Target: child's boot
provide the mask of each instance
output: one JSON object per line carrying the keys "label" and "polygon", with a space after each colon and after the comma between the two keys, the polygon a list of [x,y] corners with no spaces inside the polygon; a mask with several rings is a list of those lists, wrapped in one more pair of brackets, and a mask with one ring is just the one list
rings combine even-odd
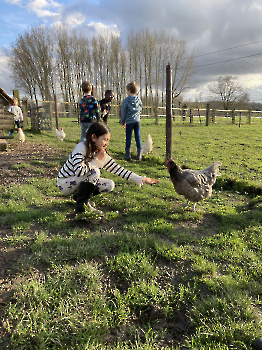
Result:
{"label": "child's boot", "polygon": [[142,148],[138,148],[137,151],[137,155],[136,160],[141,160],[142,158]]}
{"label": "child's boot", "polygon": [[[96,186],[95,188],[92,195],[93,196],[99,195],[100,193],[99,189]],[[73,200],[77,202],[78,194],[78,192],[75,192],[72,196]],[[95,202],[94,202],[90,199],[89,198],[88,203],[93,207],[95,207]]]}
{"label": "child's boot", "polygon": [[126,160],[128,160],[128,162],[131,158],[131,149],[129,148],[127,148],[125,149],[126,153]]}
{"label": "child's boot", "polygon": [[92,207],[89,201],[93,194],[95,187],[95,185],[91,183],[87,182],[81,182],[78,189],[78,192],[76,204],[76,214],[85,214],[85,207],[91,211],[92,212],[99,215],[103,215],[103,212]]}
{"label": "child's boot", "polygon": [[[90,198],[88,201],[88,204],[96,210],[95,207],[96,206],[95,202],[93,202]],[[93,196],[99,195],[100,193],[99,189],[96,187],[95,188],[92,195]]]}

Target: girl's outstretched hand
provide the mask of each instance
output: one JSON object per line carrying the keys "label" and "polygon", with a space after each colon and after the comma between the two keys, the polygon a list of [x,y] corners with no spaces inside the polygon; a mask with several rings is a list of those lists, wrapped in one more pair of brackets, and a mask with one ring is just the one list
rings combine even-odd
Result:
{"label": "girl's outstretched hand", "polygon": [[152,184],[150,185],[155,184],[159,182],[159,180],[156,180],[151,178],[145,177],[144,180],[145,184]]}

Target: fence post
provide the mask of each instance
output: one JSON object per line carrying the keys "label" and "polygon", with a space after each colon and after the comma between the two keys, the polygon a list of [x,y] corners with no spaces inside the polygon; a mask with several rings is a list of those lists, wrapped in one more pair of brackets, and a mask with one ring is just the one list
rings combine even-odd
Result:
{"label": "fence post", "polygon": [[212,109],[212,123],[215,123],[215,109]]}
{"label": "fence post", "polygon": [[210,107],[209,103],[207,103],[206,110],[206,126],[210,125],[209,124],[209,115]]}
{"label": "fence post", "polygon": [[249,108],[248,113],[248,119],[250,125],[251,123],[251,111]]}
{"label": "fence post", "polygon": [[28,125],[28,117],[27,104],[27,100],[23,100],[22,103],[23,120],[23,127],[27,127]]}
{"label": "fence post", "polygon": [[57,97],[55,93],[54,98],[55,107],[54,105],[55,109],[56,124],[56,129],[59,129],[58,118],[58,110],[57,101]]}
{"label": "fence post", "polygon": [[193,122],[193,118],[192,109],[190,109],[190,116],[189,114],[190,118],[190,124],[194,123]]}
{"label": "fence post", "polygon": [[199,123],[201,123],[201,117],[199,107],[198,109],[198,113],[199,119]]}
{"label": "fence post", "polygon": [[239,123],[239,128],[241,125],[242,117],[241,112],[240,110]]}
{"label": "fence post", "polygon": [[232,124],[235,124],[235,113],[233,112],[235,112],[233,108],[231,112],[232,118]]}
{"label": "fence post", "polygon": [[153,109],[155,118],[155,123],[157,126],[159,122],[158,117],[158,102],[154,105]]}
{"label": "fence post", "polygon": [[36,116],[37,130],[40,131],[41,131],[41,122],[39,112],[39,106],[37,98],[36,101]]}
{"label": "fence post", "polygon": [[185,103],[182,107],[182,121],[185,121],[186,119],[186,112],[187,106]]}
{"label": "fence post", "polygon": [[50,118],[51,130],[53,130],[52,114],[52,102],[50,97],[49,108]]}
{"label": "fence post", "polygon": [[172,69],[170,63],[166,66],[166,158],[167,160],[172,158],[172,106],[171,102],[172,96],[171,97],[172,91]]}

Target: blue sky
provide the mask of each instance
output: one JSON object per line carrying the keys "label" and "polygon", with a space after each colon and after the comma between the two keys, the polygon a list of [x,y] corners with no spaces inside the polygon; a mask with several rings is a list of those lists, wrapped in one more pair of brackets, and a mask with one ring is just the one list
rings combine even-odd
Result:
{"label": "blue sky", "polygon": [[[131,1],[123,0],[56,0],[1,0],[0,25],[0,85],[10,96],[15,86],[11,79],[6,64],[9,50],[19,34],[23,34],[29,26],[42,24],[48,26],[58,23],[63,23],[91,36],[101,32],[105,29],[119,32],[124,41],[131,29],[137,30],[143,27],[152,30],[166,29],[170,34],[176,34],[179,39],[186,40],[190,48],[194,49],[196,56],[196,65],[203,65],[219,61],[232,59],[262,53],[262,0],[176,0],[135,0]],[[245,71],[244,81],[249,80],[250,84],[259,89],[261,77],[259,73],[254,72],[254,68],[251,72]],[[248,61],[245,70],[248,66]]]}

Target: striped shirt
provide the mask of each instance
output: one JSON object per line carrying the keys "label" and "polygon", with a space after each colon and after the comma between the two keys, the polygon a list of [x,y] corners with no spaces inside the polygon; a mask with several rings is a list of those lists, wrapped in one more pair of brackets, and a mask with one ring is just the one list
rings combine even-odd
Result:
{"label": "striped shirt", "polygon": [[132,181],[140,185],[143,183],[144,177],[136,174],[118,165],[107,153],[103,161],[99,161],[96,157],[87,163],[85,161],[86,151],[86,147],[84,142],[80,142],[75,148],[73,152],[70,155],[68,159],[60,170],[58,174],[58,179],[65,178],[73,177],[75,176],[80,177],[88,174],[92,168],[96,168],[103,169],[124,179]]}

